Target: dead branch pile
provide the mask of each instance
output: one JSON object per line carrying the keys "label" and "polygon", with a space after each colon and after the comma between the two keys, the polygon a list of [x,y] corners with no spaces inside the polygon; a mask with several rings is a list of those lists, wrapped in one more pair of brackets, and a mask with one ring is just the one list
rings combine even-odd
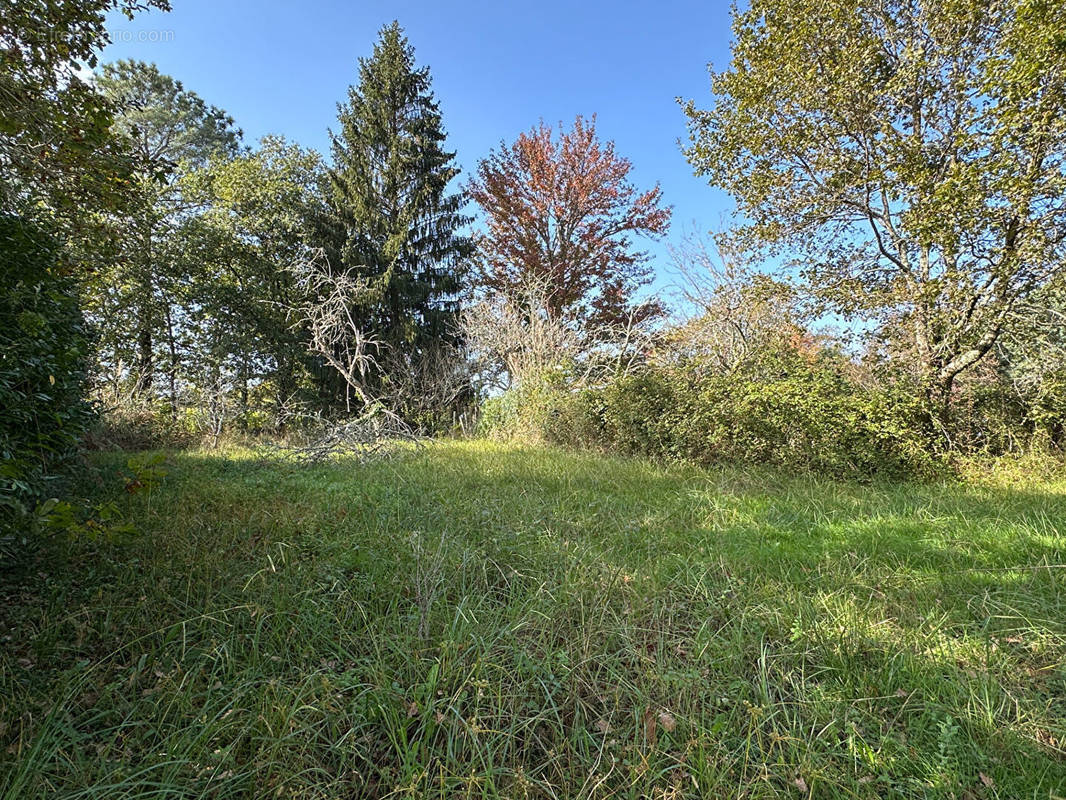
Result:
{"label": "dead branch pile", "polygon": [[263,458],[280,459],[312,464],[319,463],[338,457],[354,457],[362,463],[395,456],[401,452],[422,448],[427,441],[396,415],[379,406],[355,418],[331,421],[317,416],[308,427],[311,431],[303,435],[299,442],[282,444],[272,442],[261,445],[260,454]]}

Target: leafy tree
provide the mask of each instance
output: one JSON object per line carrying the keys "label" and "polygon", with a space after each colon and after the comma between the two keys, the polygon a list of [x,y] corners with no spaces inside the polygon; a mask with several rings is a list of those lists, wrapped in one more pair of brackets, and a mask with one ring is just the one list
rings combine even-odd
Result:
{"label": "leafy tree", "polygon": [[278,137],[265,137],[257,150],[226,161],[218,161],[195,175],[186,194],[203,200],[205,212],[189,219],[180,231],[186,273],[190,276],[191,323],[198,343],[194,378],[206,390],[219,386],[223,372],[232,376],[239,390],[241,412],[247,412],[250,384],[265,381],[272,396],[275,425],[280,425],[293,400],[306,388],[308,368],[307,333],[294,327],[290,312],[303,300],[290,267],[309,257],[312,217],[321,211],[321,156]]}
{"label": "leafy tree", "polygon": [[[105,65],[97,80],[101,91],[117,110],[114,129],[129,142],[133,163],[127,216],[113,220],[123,229],[113,269],[98,273],[93,296],[94,319],[101,325],[105,345],[111,345],[114,372],[131,374],[134,394],[149,399],[159,367],[155,353],[160,342],[164,343],[170,403],[175,408],[179,354],[177,332],[180,325],[174,302],[182,276],[174,270],[173,236],[175,228],[192,207],[182,192],[181,177],[219,157],[230,157],[236,153],[241,133],[222,109],[211,106],[174,79],[160,73],[156,66],[141,62],[125,61]],[[135,321],[132,326],[121,324],[131,314]]]}
{"label": "leafy tree", "polygon": [[1017,306],[1061,269],[1066,218],[1066,39],[1066,4],[1024,0],[849,0],[828,4],[811,0],[753,0],[747,9],[735,12],[732,66],[711,76],[716,104],[708,111],[687,103],[692,143],[685,153],[698,172],[735,195],[741,220],[732,241],[756,253],[796,253],[812,288],[829,306],[847,315],[875,319],[904,341],[926,392],[946,409],[956,377],[979,362],[996,344]]}
{"label": "leafy tree", "polygon": [[169,11],[167,0],[91,0],[75,3],[59,3],[48,0],[0,0],[0,202],[4,211],[24,210],[41,200],[62,212],[67,222],[78,222],[76,210],[87,204],[112,205],[121,202],[126,168],[122,153],[111,134],[112,106],[89,84],[78,77],[79,66],[95,67],[98,50],[109,42],[104,25],[106,13],[116,9],[128,16],[151,7]]}
{"label": "leafy tree", "polygon": [[[487,232],[481,242],[480,285],[518,301],[531,283],[549,286],[545,311],[553,317],[584,323],[623,323],[635,313],[634,294],[652,280],[646,254],[633,249],[631,235],[662,236],[668,229],[671,209],[662,207],[659,187],[641,193],[628,179],[631,162],[615,154],[613,142],[601,143],[596,136],[595,121],[577,118],[572,129],[555,136],[551,127],[542,123],[509,145],[503,144],[480,163],[468,191],[486,215]],[[638,313],[646,317],[660,310],[655,304],[646,304]]]}
{"label": "leafy tree", "polygon": [[339,106],[340,131],[332,136],[333,165],[329,172],[327,257],[336,268],[353,269],[376,287],[378,301],[359,309],[364,330],[387,348],[395,369],[417,369],[419,359],[440,343],[450,340],[467,258],[473,249],[470,240],[459,232],[470,220],[462,215],[463,195],[447,191],[459,171],[452,152],[444,150],[445,134],[437,101],[432,92],[428,67],[416,67],[414,52],[396,21],[382,29],[371,57],[359,61],[359,84],[349,88],[347,103]]}

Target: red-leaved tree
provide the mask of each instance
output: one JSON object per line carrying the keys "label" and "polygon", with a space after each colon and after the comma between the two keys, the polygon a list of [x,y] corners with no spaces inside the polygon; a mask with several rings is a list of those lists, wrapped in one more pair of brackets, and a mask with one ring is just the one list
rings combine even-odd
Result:
{"label": "red-leaved tree", "polygon": [[485,213],[487,230],[481,241],[480,285],[517,302],[532,284],[546,287],[543,311],[554,319],[580,325],[619,324],[653,316],[662,310],[656,301],[636,305],[633,294],[652,279],[646,254],[634,248],[633,235],[662,236],[668,230],[671,208],[662,206],[659,186],[641,193],[628,179],[632,163],[615,153],[613,142],[602,143],[596,138],[595,117],[587,121],[578,115],[571,130],[555,135],[551,127],[541,123],[509,145],[503,144],[480,163],[467,191]]}

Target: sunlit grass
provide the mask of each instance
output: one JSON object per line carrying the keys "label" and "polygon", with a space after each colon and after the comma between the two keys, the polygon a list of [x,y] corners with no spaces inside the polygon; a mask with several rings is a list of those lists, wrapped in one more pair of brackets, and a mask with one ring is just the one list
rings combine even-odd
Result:
{"label": "sunlit grass", "polygon": [[[378,464],[334,463],[316,467],[259,463],[249,451],[169,455],[169,475],[159,490],[120,499],[143,533],[130,543],[74,547],[61,559],[50,549],[7,581],[0,658],[1,785],[7,797],[953,797],[1050,798],[1066,792],[1066,479],[1002,469],[958,484],[861,486],[758,471],[705,471],[479,442],[440,444]],[[105,474],[120,460],[102,457]]]}

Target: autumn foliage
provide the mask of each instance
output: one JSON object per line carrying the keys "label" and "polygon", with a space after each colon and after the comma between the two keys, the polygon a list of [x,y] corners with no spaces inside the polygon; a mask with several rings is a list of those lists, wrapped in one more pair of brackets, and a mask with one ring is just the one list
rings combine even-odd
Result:
{"label": "autumn foliage", "polygon": [[532,282],[544,287],[548,315],[583,324],[610,324],[657,314],[663,309],[655,302],[636,305],[633,294],[652,279],[646,254],[634,248],[634,235],[661,236],[668,230],[671,208],[662,206],[659,186],[640,192],[628,179],[631,163],[615,153],[613,142],[600,143],[596,135],[594,116],[588,121],[578,115],[571,129],[557,134],[543,122],[509,144],[503,144],[480,163],[467,190],[485,214],[486,232],[481,242],[480,284],[485,288],[513,298],[521,296]]}

